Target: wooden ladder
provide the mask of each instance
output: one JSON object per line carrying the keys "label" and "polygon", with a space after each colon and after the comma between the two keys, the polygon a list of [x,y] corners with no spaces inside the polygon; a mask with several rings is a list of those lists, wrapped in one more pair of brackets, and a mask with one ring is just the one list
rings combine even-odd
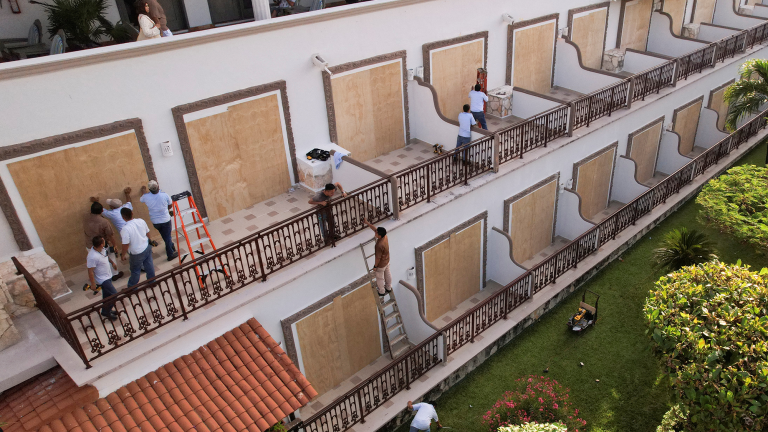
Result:
{"label": "wooden ladder", "polygon": [[360,249],[364,259],[368,278],[377,307],[379,313],[382,326],[386,334],[386,339],[389,349],[389,354],[393,360],[410,349],[412,345],[407,335],[393,289],[384,296],[379,296],[376,281],[375,273],[372,269],[373,265],[369,260],[375,256],[375,251],[370,253],[370,255],[366,253],[365,247],[372,244],[375,246],[376,238],[360,244]]}

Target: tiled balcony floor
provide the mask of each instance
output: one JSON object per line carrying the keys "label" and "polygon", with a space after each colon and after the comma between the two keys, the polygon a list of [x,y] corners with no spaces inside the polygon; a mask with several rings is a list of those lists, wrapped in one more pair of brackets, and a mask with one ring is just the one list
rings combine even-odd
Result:
{"label": "tiled balcony floor", "polygon": [[669,175],[658,171],[656,171],[654,176],[648,180],[641,184],[650,188],[653,187],[659,183],[667,177]]}
{"label": "tiled balcony floor", "polygon": [[[391,174],[422,162],[437,156],[434,152],[433,146],[425,142],[414,139],[409,145],[365,162],[366,164],[387,174]],[[450,143],[450,147],[446,146],[445,151],[451,151],[454,147],[456,143]]]}
{"label": "tiled balcony floor", "polygon": [[602,221],[607,218],[618,210],[626,204],[621,202],[612,200],[604,211],[597,214],[592,218],[591,217],[590,221],[596,224],[600,223]]}
{"label": "tiled balcony floor", "polygon": [[486,115],[486,121],[489,131],[493,132],[513,126],[524,121],[525,119],[511,115],[502,119],[491,115]]}
{"label": "tiled balcony floor", "polygon": [[549,246],[540,252],[530,259],[520,264],[526,269],[530,269],[538,264],[543,261],[566,245],[571,241],[561,236],[556,236],[554,242]]}
{"label": "tiled balcony floor", "polygon": [[570,102],[579,98],[585,94],[581,93],[574,90],[558,86],[553,86],[550,90],[546,95],[564,102]]}

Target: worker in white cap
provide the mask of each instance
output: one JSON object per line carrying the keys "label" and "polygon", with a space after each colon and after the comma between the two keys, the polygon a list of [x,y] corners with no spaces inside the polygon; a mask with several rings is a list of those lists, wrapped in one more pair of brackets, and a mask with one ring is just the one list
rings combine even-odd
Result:
{"label": "worker in white cap", "polygon": [[133,210],[132,201],[130,194],[132,190],[130,187],[126,187],[123,192],[125,197],[125,205],[120,199],[107,199],[106,202],[108,208],[105,208],[102,215],[112,222],[118,233],[120,232],[125,224],[125,223],[119,211],[123,208],[128,208]]}
{"label": "worker in white cap", "polygon": [[141,191],[142,195],[140,201],[146,204],[149,210],[150,220],[155,228],[159,231],[165,243],[165,246],[168,262],[178,257],[178,253],[172,239],[171,235],[173,231],[170,212],[173,202],[168,194],[160,190],[158,182],[154,180],[150,180],[146,186],[142,186]]}

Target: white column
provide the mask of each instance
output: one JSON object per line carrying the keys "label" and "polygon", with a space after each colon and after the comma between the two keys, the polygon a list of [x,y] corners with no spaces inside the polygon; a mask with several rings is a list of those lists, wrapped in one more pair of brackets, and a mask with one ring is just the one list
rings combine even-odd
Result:
{"label": "white column", "polygon": [[271,15],[269,5],[269,0],[251,0],[253,6],[254,18],[256,21],[263,20],[271,18]]}

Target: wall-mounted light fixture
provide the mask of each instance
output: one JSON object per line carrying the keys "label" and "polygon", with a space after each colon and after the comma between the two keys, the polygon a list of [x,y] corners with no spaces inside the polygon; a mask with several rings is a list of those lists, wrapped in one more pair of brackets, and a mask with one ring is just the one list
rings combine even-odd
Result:
{"label": "wall-mounted light fixture", "polygon": [[325,70],[329,75],[333,75],[329,69],[328,68],[328,62],[324,60],[325,59],[319,55],[321,54],[316,53],[311,56],[311,59],[314,65],[319,68]]}
{"label": "wall-mounted light fixture", "polygon": [[503,21],[509,25],[511,25],[515,23],[515,18],[511,15],[508,13],[503,13],[502,16]]}

